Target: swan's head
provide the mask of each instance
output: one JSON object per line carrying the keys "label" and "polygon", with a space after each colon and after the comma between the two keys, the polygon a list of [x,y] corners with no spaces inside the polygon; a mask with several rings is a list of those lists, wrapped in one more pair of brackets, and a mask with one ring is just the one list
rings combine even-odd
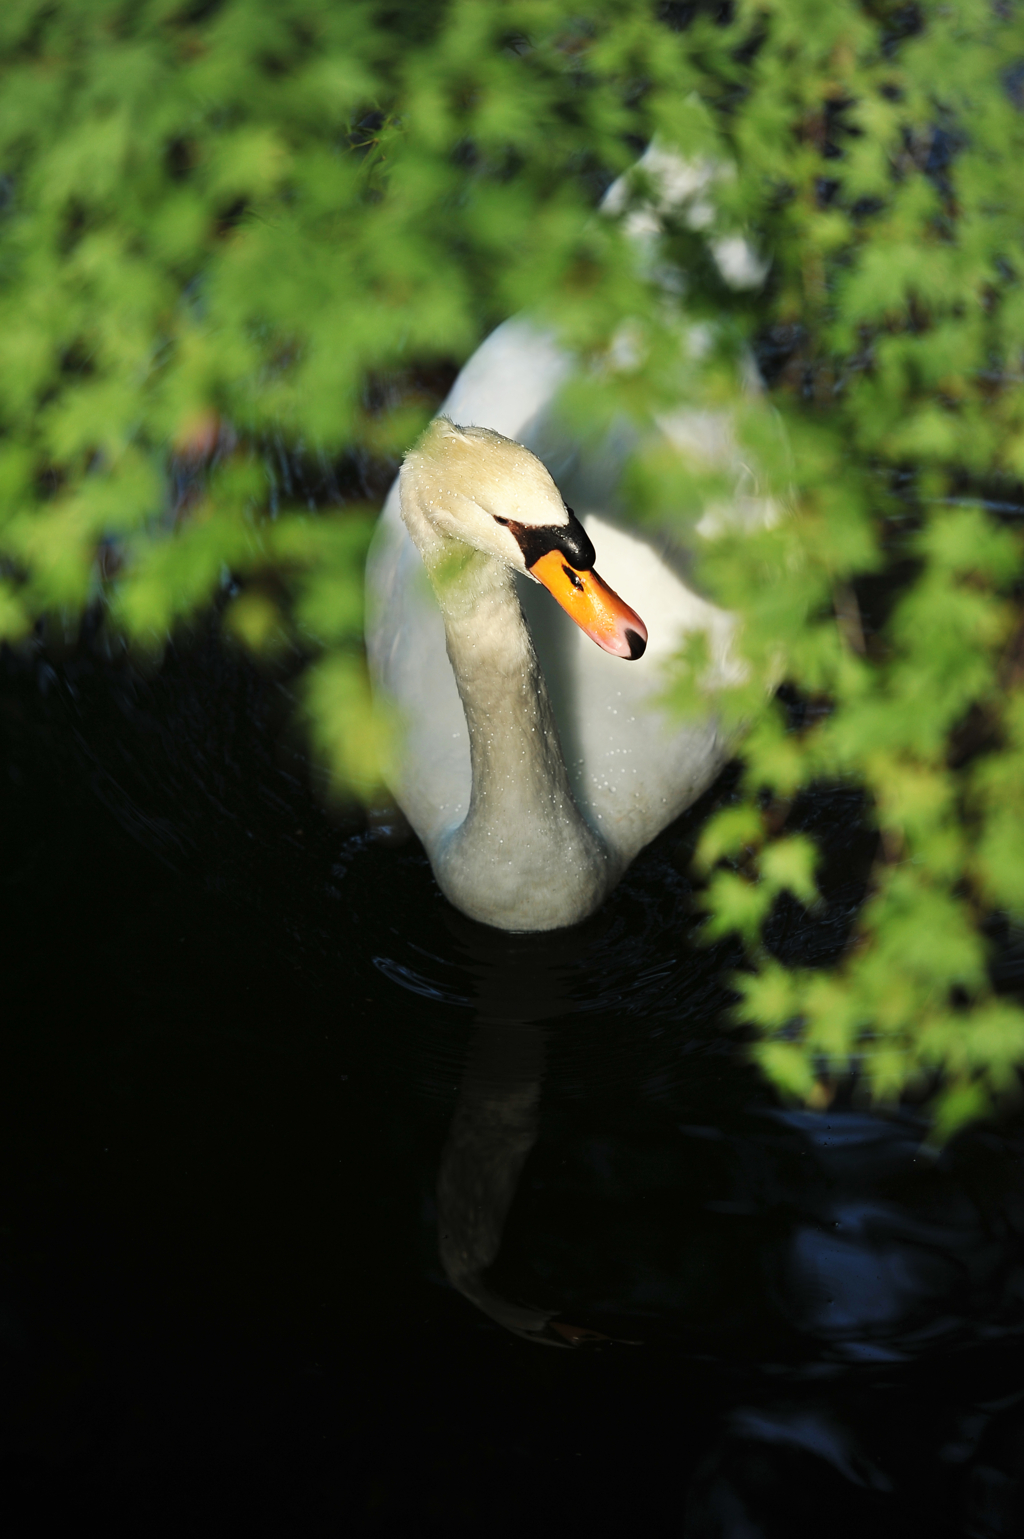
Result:
{"label": "swan's head", "polygon": [[644,655],[648,633],[641,618],[594,572],[595,550],[585,530],[565,503],[546,468],[537,457],[521,445],[487,428],[458,426],[443,417],[434,420],[406,459],[402,471],[403,509],[409,499],[438,534],[467,544],[543,584],[581,629],[606,651],[634,660]]}

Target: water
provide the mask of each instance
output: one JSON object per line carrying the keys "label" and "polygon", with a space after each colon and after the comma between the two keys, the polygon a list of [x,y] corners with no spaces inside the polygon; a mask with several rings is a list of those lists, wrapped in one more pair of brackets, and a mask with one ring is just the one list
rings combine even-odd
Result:
{"label": "water", "polygon": [[[576,931],[544,937],[503,937],[462,919],[438,896],[419,846],[381,842],[353,815],[326,816],[287,733],[283,690],[205,645],[142,681],[89,653],[6,665],[0,692],[4,737],[5,931],[0,1288],[6,1531],[30,1533],[91,1521],[108,1532],[325,1535],[673,1534],[690,1538],[848,1534],[1015,1535],[1024,1530],[1022,1119],[970,1132],[935,1160],[913,1115],[874,1117],[850,1102],[814,1116],[781,1106],[742,1061],[741,1043],[721,1029],[735,950],[699,947],[686,856],[707,806],[729,792],[729,777],[640,860],[600,915]],[[795,904],[776,917],[772,944],[790,960],[835,956],[862,891],[872,843],[849,792],[813,798],[796,815],[827,843],[826,907],[810,918]]]}

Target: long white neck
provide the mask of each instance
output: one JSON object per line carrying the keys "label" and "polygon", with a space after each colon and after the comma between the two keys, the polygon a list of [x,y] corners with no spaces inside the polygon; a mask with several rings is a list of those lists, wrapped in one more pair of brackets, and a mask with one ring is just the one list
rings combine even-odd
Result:
{"label": "long white neck", "polygon": [[600,904],[614,876],[605,846],[579,812],[571,794],[549,697],[509,569],[502,561],[439,534],[412,499],[403,495],[403,518],[425,562],[442,611],[448,651],[465,712],[470,742],[472,783],[470,806],[464,821],[448,835],[432,858],[439,885],[453,903],[473,918],[504,929],[539,930],[562,927],[582,920]]}

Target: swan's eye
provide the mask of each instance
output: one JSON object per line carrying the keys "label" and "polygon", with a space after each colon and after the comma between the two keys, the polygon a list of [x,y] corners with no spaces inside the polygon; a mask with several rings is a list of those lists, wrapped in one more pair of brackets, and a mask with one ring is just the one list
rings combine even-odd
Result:
{"label": "swan's eye", "polygon": [[584,583],[576,573],[567,565],[563,563],[563,571],[575,589],[579,591],[583,591]]}
{"label": "swan's eye", "polygon": [[507,527],[509,523],[508,519],[500,516],[492,514],[494,521],[500,525]]}

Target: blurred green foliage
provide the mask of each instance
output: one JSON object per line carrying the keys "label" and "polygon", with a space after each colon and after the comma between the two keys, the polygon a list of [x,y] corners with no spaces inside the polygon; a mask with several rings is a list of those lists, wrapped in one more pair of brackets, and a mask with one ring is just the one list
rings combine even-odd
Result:
{"label": "blurred green foliage", "polygon": [[[852,1068],[866,1094],[886,1102],[911,1088],[932,1097],[939,1137],[1014,1089],[1024,1056],[1024,1011],[990,987],[987,938],[996,914],[1024,920],[1024,627],[1019,526],[1007,509],[1024,502],[1024,21],[1016,4],[778,0],[653,5],[631,0],[463,0],[415,5],[364,0],[5,0],[0,26],[0,635],[16,641],[47,615],[69,624],[98,601],[134,648],[158,650],[171,629],[216,602],[228,636],[262,654],[301,654],[311,739],[339,782],[366,794],[385,768],[391,727],[371,706],[361,655],[361,566],[374,510],[368,482],[312,510],[276,464],[396,461],[435,407],[428,370],[463,361],[495,323],[524,308],[553,323],[582,364],[564,409],[593,434],[624,412],[641,432],[630,478],[639,516],[692,521],[729,491],[717,473],[649,428],[681,402],[730,408],[741,454],[781,513],[773,527],[738,531],[723,520],[705,542],[701,580],[737,616],[746,673],[719,700],[726,719],[746,728],[741,798],[710,821],[699,846],[711,935],[739,931],[749,948],[738,1014],[758,1031],[757,1058],[783,1091],[823,1107]],[[833,970],[790,971],[767,952],[761,930],[780,892],[814,904],[816,847],[785,824],[799,790],[824,777],[863,785],[881,834],[870,894],[845,957]],[[594,215],[601,194],[651,140],[708,169],[713,195],[665,206],[639,171],[615,216]],[[669,686],[679,709],[707,709],[696,642]],[[734,286],[724,275],[741,236],[765,263],[765,282]],[[661,230],[639,259],[630,219],[655,205]],[[751,348],[765,362],[766,391],[744,388]]]}

